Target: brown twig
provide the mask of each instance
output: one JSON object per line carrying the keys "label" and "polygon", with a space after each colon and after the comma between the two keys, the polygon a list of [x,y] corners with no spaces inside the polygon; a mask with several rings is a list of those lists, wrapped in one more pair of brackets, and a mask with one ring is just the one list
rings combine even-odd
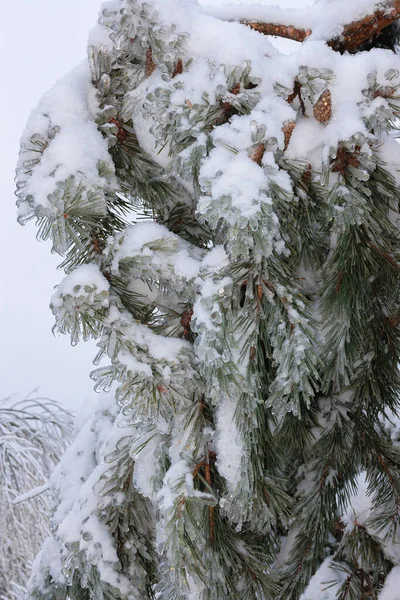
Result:
{"label": "brown twig", "polygon": [[[210,541],[212,544],[214,537],[214,507],[210,505],[209,510],[209,535]],[[212,480],[210,464],[210,455],[208,451],[206,461],[204,466],[205,470],[205,478],[210,488],[212,484]]]}
{"label": "brown twig", "polygon": [[319,489],[322,490],[325,485],[327,479],[331,468],[331,457],[329,457],[324,467],[324,468],[319,484]]}
{"label": "brown twig", "polygon": [[184,508],[186,502],[186,498],[185,497],[181,497],[183,498],[180,498],[179,503],[178,501],[177,514],[178,518],[181,518]]}
{"label": "brown twig", "polygon": [[304,102],[301,95],[301,85],[297,79],[294,83],[294,87],[292,93],[287,97],[287,101],[290,105],[293,102],[296,97],[298,97],[302,114],[305,115],[306,111]]}
{"label": "brown twig", "polygon": [[395,479],[394,479],[393,475],[390,470],[382,456],[379,453],[377,456],[378,461],[381,465],[383,470],[387,476],[389,480],[392,485],[395,483]]}
{"label": "brown twig", "polygon": [[196,478],[200,471],[205,465],[206,464],[204,460],[202,461],[201,461],[197,464],[192,472],[193,479],[194,478]]}
{"label": "brown twig", "polygon": [[242,21],[242,23],[248,25],[252,29],[261,33],[265,35],[270,35],[284,38],[299,42],[303,42],[311,35],[312,31],[308,29],[308,30],[296,28],[292,26],[281,25],[275,24],[254,22]]}
{"label": "brown twig", "polygon": [[98,254],[102,254],[102,252],[98,238],[94,237],[92,240],[92,245],[94,249],[94,251]]}
{"label": "brown twig", "polygon": [[[207,483],[211,489],[212,483],[212,478],[210,461],[216,461],[216,455],[214,452],[207,450],[206,456],[204,460],[200,461],[195,467],[192,473],[193,478],[196,478],[199,474],[201,470],[204,470],[204,476]],[[213,542],[214,536],[214,507],[210,506],[209,509],[209,523],[210,527],[209,534],[210,542]]]}
{"label": "brown twig", "polygon": [[399,269],[399,265],[395,258],[393,257],[388,253],[381,249],[375,244],[371,242],[368,242],[369,247],[377,253],[385,260],[395,269]]}

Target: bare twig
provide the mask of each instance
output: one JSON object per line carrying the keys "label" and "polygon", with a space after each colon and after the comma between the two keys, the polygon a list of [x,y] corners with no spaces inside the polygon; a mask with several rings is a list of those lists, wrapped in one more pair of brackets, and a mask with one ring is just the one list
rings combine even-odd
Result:
{"label": "bare twig", "polygon": [[275,24],[254,22],[242,21],[242,23],[248,25],[252,29],[257,31],[265,35],[270,35],[284,38],[294,40],[292,41],[302,42],[310,36],[312,32],[310,29],[301,29],[291,26],[281,25]]}

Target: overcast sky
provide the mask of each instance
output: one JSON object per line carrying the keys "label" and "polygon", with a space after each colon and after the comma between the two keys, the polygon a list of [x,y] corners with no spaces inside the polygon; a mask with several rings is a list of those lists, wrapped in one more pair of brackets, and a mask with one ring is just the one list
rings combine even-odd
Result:
{"label": "overcast sky", "polygon": [[2,90],[0,96],[0,180],[2,209],[1,213],[0,260],[0,398],[16,392],[24,396],[37,386],[42,394],[77,408],[92,391],[92,383],[88,375],[92,367],[91,361],[94,354],[94,344],[72,348],[66,337],[55,339],[52,334],[53,318],[48,305],[53,289],[63,275],[55,269],[61,259],[51,255],[49,243],[38,243],[35,238],[36,230],[33,222],[21,228],[15,221],[14,171],[19,145],[19,138],[29,114],[41,96],[51,85],[84,58],[88,30],[96,23],[99,0],[15,0],[3,4],[0,28],[0,78]]}
{"label": "overcast sky", "polygon": [[[50,255],[50,243],[38,243],[35,238],[35,226],[31,223],[22,228],[15,220],[14,173],[20,137],[26,120],[42,94],[58,79],[84,58],[87,34],[96,21],[100,0],[16,0],[3,4],[0,28],[0,78],[2,91],[0,97],[0,185],[2,208],[1,216],[0,257],[0,398],[13,394],[25,395],[37,387],[40,393],[76,409],[93,393],[89,373],[93,367],[91,362],[95,352],[94,343],[82,344],[72,348],[67,337],[54,338],[51,332],[53,318],[48,305],[54,287],[63,276],[55,268],[61,261],[59,257]],[[296,7],[314,4],[313,0],[262,0],[263,4],[279,4],[286,7]],[[233,0],[202,0],[206,4],[227,3]]]}

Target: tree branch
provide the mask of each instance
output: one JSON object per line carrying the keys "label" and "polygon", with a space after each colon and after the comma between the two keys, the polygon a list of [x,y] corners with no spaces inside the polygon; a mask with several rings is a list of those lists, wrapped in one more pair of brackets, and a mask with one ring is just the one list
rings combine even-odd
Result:
{"label": "tree branch", "polygon": [[361,20],[353,22],[345,26],[341,36],[329,41],[328,45],[337,51],[342,52],[347,51],[351,52],[356,50],[360,45],[370,39],[373,35],[377,34],[384,28],[392,23],[400,17],[400,0],[396,0],[392,9],[388,12],[379,10]]}
{"label": "tree branch", "polygon": [[294,40],[292,41],[302,42],[310,36],[312,32],[310,29],[301,29],[291,26],[245,21],[240,21],[244,24],[248,25],[252,29],[257,31],[265,35],[270,35],[284,38]]}
{"label": "tree branch", "polygon": [[21,503],[34,498],[49,490],[50,486],[49,482],[46,483],[40,486],[34,488],[25,493],[20,495],[14,499],[13,499],[12,503],[13,505],[17,505]]}
{"label": "tree branch", "polygon": [[[363,43],[392,23],[400,17],[400,0],[395,0],[392,7],[389,11],[379,10],[361,19],[344,26],[343,31],[341,35],[328,41],[328,45],[334,50],[342,53],[346,51],[353,52]],[[241,20],[242,23],[257,31],[266,35],[271,35],[288,39],[299,42],[305,41],[312,33],[312,29],[303,29],[285,25]]]}

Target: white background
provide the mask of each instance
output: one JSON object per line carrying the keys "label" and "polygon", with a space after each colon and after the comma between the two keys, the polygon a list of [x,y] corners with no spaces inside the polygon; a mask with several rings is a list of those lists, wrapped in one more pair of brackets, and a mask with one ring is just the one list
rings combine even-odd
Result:
{"label": "white background", "polygon": [[[89,373],[93,367],[91,361],[96,352],[94,343],[82,344],[72,349],[66,337],[54,338],[51,332],[53,318],[48,305],[54,287],[63,277],[55,268],[61,261],[59,257],[50,255],[50,243],[38,243],[35,238],[36,230],[33,222],[21,228],[15,221],[14,174],[20,136],[30,112],[35,106],[40,97],[55,81],[84,59],[87,34],[96,21],[100,0],[14,0],[3,4],[1,13],[0,34],[0,198],[1,205],[0,250],[0,398],[13,394],[26,395],[37,387],[40,394],[60,401],[67,406],[78,409],[93,392]],[[312,0],[272,0],[272,4],[297,8],[315,3]],[[203,4],[216,4],[217,0],[201,0]],[[219,0],[225,4],[233,0]],[[268,0],[263,0],[262,4],[269,4]]]}

